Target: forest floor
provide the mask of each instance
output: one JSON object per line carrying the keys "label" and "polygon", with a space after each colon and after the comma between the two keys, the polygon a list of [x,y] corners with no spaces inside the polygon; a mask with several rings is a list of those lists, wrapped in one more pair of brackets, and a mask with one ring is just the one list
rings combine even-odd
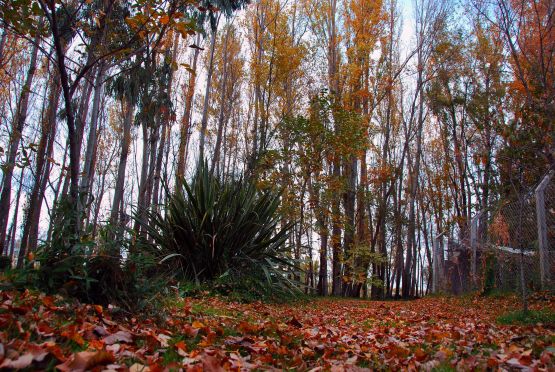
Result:
{"label": "forest floor", "polygon": [[[555,370],[555,324],[501,325],[498,316],[518,308],[518,298],[511,296],[489,297],[470,296],[460,297],[432,297],[409,301],[375,301],[336,299],[315,299],[288,304],[238,303],[215,297],[167,301],[164,317],[140,319],[116,314],[113,309],[67,301],[57,296],[47,296],[31,291],[19,292],[0,292],[0,369],[26,368],[32,370],[84,371],[89,369],[122,371],[201,370],[209,371],[259,369],[329,370],[398,369],[445,370],[460,369]],[[531,299],[531,308],[550,312],[555,310],[553,298],[542,294]]]}

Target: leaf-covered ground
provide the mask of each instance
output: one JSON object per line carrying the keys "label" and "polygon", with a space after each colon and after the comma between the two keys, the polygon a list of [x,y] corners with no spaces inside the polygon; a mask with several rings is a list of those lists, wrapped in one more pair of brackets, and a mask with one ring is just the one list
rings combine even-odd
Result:
{"label": "leaf-covered ground", "polygon": [[[330,370],[395,369],[450,370],[516,369],[555,370],[555,325],[506,326],[496,323],[498,315],[519,307],[515,297],[491,298],[474,297],[454,298],[435,297],[411,301],[388,301],[384,302],[336,299],[322,299],[284,305],[234,303],[220,298],[187,299],[171,301],[163,319],[150,320],[114,314],[111,309],[99,306],[70,303],[60,298],[27,291],[23,293],[13,292],[0,292],[0,367],[5,369],[26,368],[30,370],[57,369],[62,371],[105,370],[125,371],[200,370],[210,371],[259,369]],[[532,302],[532,308],[553,310],[553,301],[548,296],[537,296]]]}

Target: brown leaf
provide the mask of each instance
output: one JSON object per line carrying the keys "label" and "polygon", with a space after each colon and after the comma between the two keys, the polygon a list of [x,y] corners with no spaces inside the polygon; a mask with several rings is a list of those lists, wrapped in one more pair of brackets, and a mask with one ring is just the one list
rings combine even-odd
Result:
{"label": "brown leaf", "polygon": [[199,328],[195,328],[190,325],[186,324],[187,325],[184,325],[182,330],[184,335],[185,335],[192,338],[196,337],[199,332]]}
{"label": "brown leaf", "polygon": [[129,367],[129,372],[150,372],[150,368],[147,366],[137,363],[135,363]]}
{"label": "brown leaf", "polygon": [[34,358],[32,353],[26,353],[13,360],[9,359],[5,359],[0,366],[0,369],[4,368],[11,369],[21,369],[29,367],[32,363]]}
{"label": "brown leaf", "polygon": [[102,350],[100,351],[86,351],[80,352],[75,354],[73,359],[69,359],[64,363],[56,366],[60,371],[65,372],[82,372],[97,366],[112,363],[115,361],[114,355],[108,352]]}
{"label": "brown leaf", "polygon": [[107,336],[103,339],[103,340],[106,345],[111,345],[119,342],[132,343],[133,339],[131,334],[129,332],[123,331],[119,331],[111,335]]}
{"label": "brown leaf", "polygon": [[206,372],[220,372],[224,371],[224,370],[220,364],[220,363],[216,357],[210,355],[204,354],[202,358],[202,362],[203,370]]}
{"label": "brown leaf", "polygon": [[421,348],[417,348],[414,353],[415,357],[416,360],[420,362],[426,359],[427,355],[427,353]]}
{"label": "brown leaf", "polygon": [[93,332],[99,336],[104,337],[109,335],[109,333],[104,327],[100,326],[96,326],[93,330]]}
{"label": "brown leaf", "polygon": [[297,328],[302,328],[303,325],[294,317],[289,321],[288,320],[287,324]]}

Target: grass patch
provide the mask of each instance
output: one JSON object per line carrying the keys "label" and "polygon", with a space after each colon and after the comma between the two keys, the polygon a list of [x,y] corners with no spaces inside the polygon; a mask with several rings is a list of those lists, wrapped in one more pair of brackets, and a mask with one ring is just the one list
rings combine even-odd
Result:
{"label": "grass patch", "polygon": [[228,312],[224,309],[218,309],[207,305],[196,303],[194,303],[191,308],[191,313],[195,315],[217,316],[221,315],[228,316]]}
{"label": "grass patch", "polygon": [[507,298],[513,296],[514,296],[514,291],[505,290],[495,288],[497,289],[493,289],[486,292],[482,292],[480,295],[483,297],[495,299],[500,299]]}
{"label": "grass patch", "polygon": [[439,365],[433,368],[432,371],[435,372],[449,372],[456,371],[456,369],[448,362],[444,362]]}
{"label": "grass patch", "polygon": [[555,324],[555,312],[548,310],[542,310],[538,311],[534,310],[530,310],[526,312],[520,310],[518,311],[510,312],[500,316],[497,318],[497,322],[504,325],[518,324],[523,325],[531,325],[539,323],[550,324]]}

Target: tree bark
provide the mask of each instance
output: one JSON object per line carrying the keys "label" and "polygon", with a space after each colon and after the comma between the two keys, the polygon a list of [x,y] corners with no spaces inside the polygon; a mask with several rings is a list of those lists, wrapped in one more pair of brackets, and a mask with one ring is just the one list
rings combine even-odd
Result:
{"label": "tree bark", "polygon": [[218,25],[220,17],[219,15],[216,22],[216,29],[212,30],[210,53],[205,92],[204,103],[201,122],[201,126],[199,144],[199,161],[204,161],[204,151],[206,138],[206,134],[208,123],[208,109],[210,97],[211,89],[212,77],[214,65],[214,54],[216,42],[217,30]]}
{"label": "tree bark", "polygon": [[[197,64],[199,53],[199,49],[195,48],[193,55],[192,70],[189,75],[189,82],[187,88],[184,111],[181,122],[180,133],[180,139],[178,153],[178,157],[176,174],[177,178],[176,186],[180,185],[181,179],[185,176],[186,159],[186,155],[189,139],[190,141],[190,128],[191,124],[193,100],[196,83],[196,76]],[[200,35],[197,39],[198,44],[200,41]]]}
{"label": "tree bark", "polygon": [[98,140],[98,125],[100,113],[100,103],[102,99],[105,69],[104,64],[101,63],[98,67],[94,87],[93,103],[86,150],[84,160],[83,170],[81,176],[80,192],[83,198],[88,198],[87,194],[88,194],[94,173],[93,168],[94,157],[96,153],[96,149]]}
{"label": "tree bark", "polygon": [[131,128],[133,120],[134,110],[134,106],[130,98],[122,98],[122,106],[124,114],[123,127],[123,132],[121,142],[121,148],[115,185],[114,194],[110,216],[110,222],[113,226],[119,224],[120,220],[119,215],[120,205],[123,200],[125,181],[125,177],[128,154],[129,154],[129,148],[131,141]]}
{"label": "tree bark", "polygon": [[57,122],[56,117],[61,91],[61,87],[58,80],[56,69],[53,69],[50,81],[50,93],[49,91],[47,110],[41,128],[41,136],[37,150],[35,173],[35,177],[32,189],[27,202],[28,207],[22,237],[21,245],[26,247],[29,252],[34,251],[37,247],[39,228],[40,215],[51,168],[53,149],[57,128]]}
{"label": "tree bark", "polygon": [[226,105],[227,82],[228,78],[228,44],[230,29],[228,25],[226,32],[223,45],[224,51],[222,65],[223,63],[223,80],[221,89],[220,102],[217,136],[211,168],[211,174],[213,174],[215,167],[217,167],[220,160],[220,156],[223,132],[224,124],[224,113]]}
{"label": "tree bark", "polygon": [[33,46],[31,50],[29,66],[27,72],[26,79],[19,96],[16,114],[13,120],[9,144],[7,154],[7,160],[2,181],[2,191],[0,194],[0,254],[8,254],[5,252],[5,244],[10,207],[12,183],[13,174],[18,150],[26,120],[31,90],[31,86],[36,70],[39,45],[39,36],[37,35],[32,44]]}

